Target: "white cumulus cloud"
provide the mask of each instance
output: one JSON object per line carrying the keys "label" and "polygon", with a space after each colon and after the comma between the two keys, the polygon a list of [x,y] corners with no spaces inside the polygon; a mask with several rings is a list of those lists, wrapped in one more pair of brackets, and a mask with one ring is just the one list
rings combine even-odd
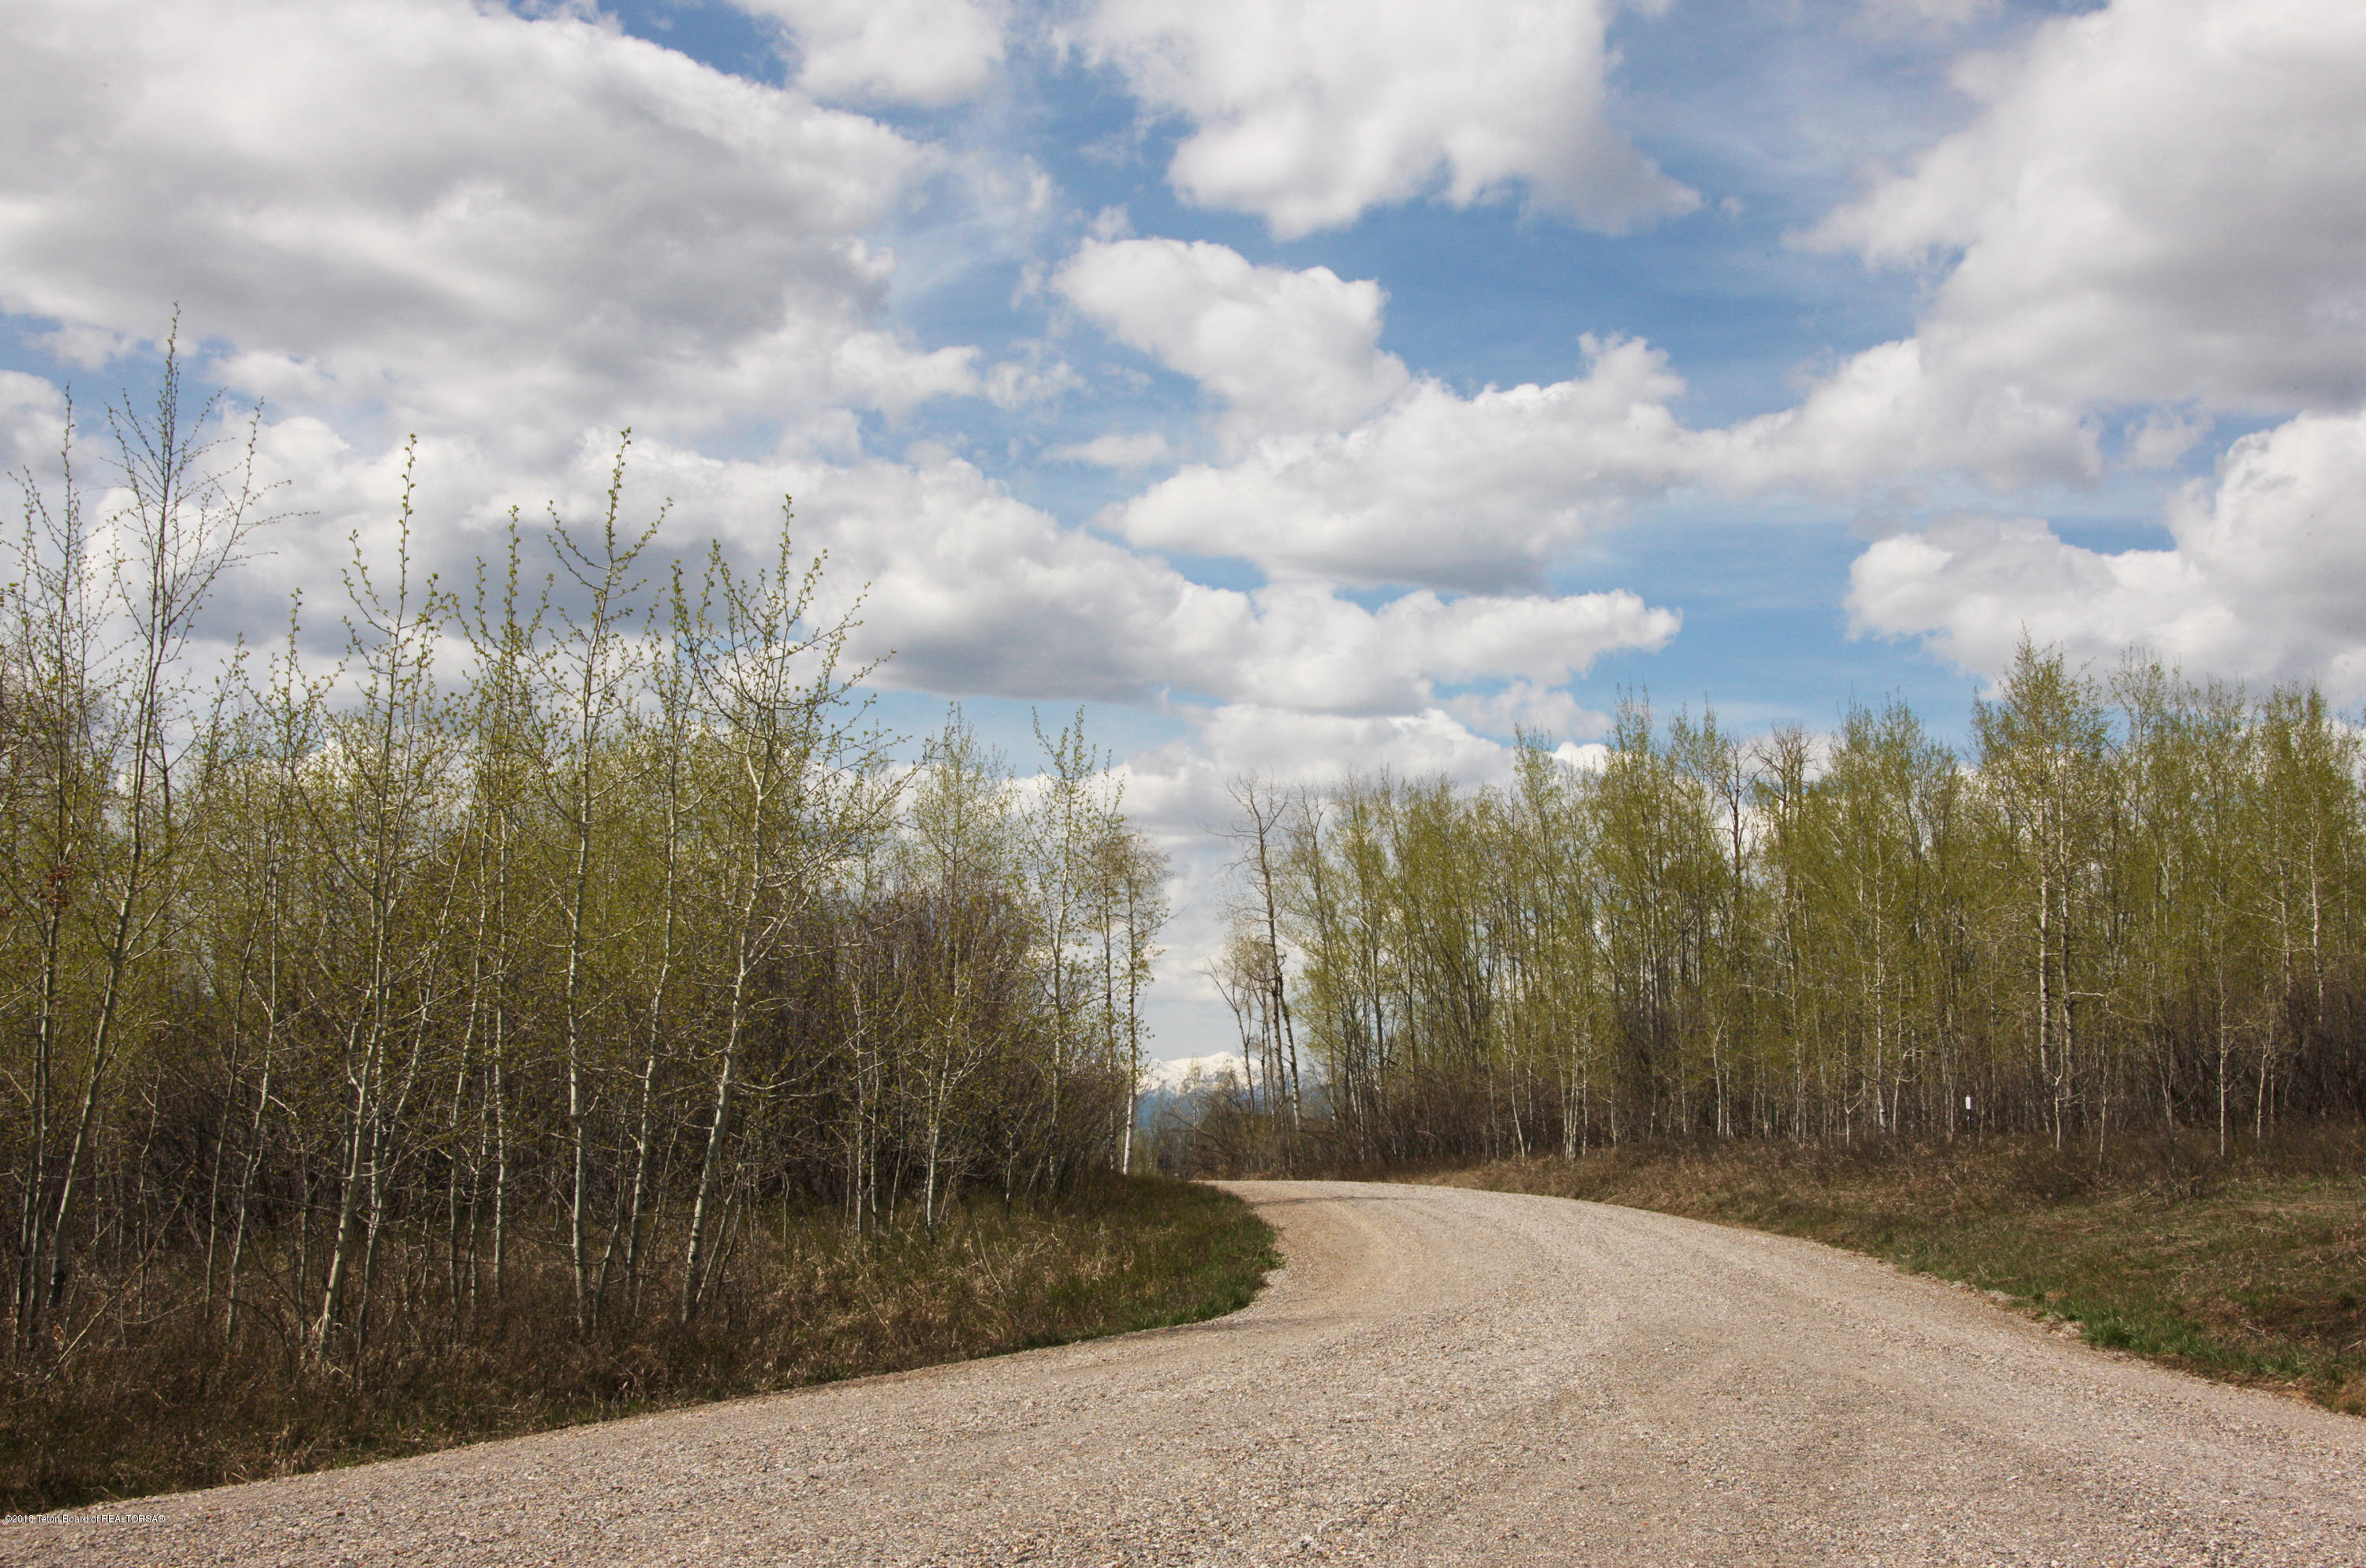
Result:
{"label": "white cumulus cloud", "polygon": [[1954,661],[1986,673],[2002,669],[2022,634],[2090,658],[2109,658],[2128,646],[2146,647],[2196,672],[2254,681],[2318,678],[2345,701],[2366,693],[2366,530],[2359,526],[2359,498],[2366,493],[2366,417],[2307,414],[2235,443],[2214,486],[2189,486],[2169,511],[2169,547],[2104,552],[2071,544],[2043,521],[1961,519],[1876,542],[1853,566],[1849,607],[1861,629],[1888,635],[1921,635]]}
{"label": "white cumulus cloud", "polygon": [[787,419],[847,401],[893,408],[975,385],[966,350],[922,352],[876,324],[890,265],[865,239],[930,166],[934,154],[877,122],[717,72],[605,26],[564,17],[532,19],[460,0],[23,0],[0,29],[0,308],[61,322],[76,343],[104,350],[107,333],[157,337],[179,300],[187,337],[231,345],[220,365],[244,389],[298,401],[386,407],[410,423],[516,432],[520,440],[634,419],[682,426],[761,412]]}
{"label": "white cumulus cloud", "polygon": [[1190,122],[1168,171],[1177,193],[1199,206],[1259,214],[1283,238],[1347,224],[1369,209],[1434,194],[1459,207],[1522,189],[1535,206],[1613,232],[1694,208],[1698,197],[1662,174],[1609,123],[1606,102],[1606,0],[1469,0],[1450,7],[1420,0],[1098,0],[1082,31],[1088,51],[1117,67],[1144,103]]}
{"label": "white cumulus cloud", "polygon": [[1215,690],[1232,700],[1295,710],[1409,714],[1438,705],[1437,685],[1504,676],[1524,678],[1530,688],[1554,684],[1589,668],[1600,653],[1621,648],[1657,649],[1676,634],[1681,617],[1623,591],[1567,596],[1466,596],[1449,602],[1424,590],[1406,594],[1374,611],[1312,584],[1279,584],[1245,596],[1245,610],[1203,662],[1232,669]]}
{"label": "white cumulus cloud", "polygon": [[[1469,784],[1501,783],[1513,772],[1511,749],[1475,732],[1440,707],[1394,716],[1319,716],[1251,704],[1232,704],[1201,712],[1189,738],[1149,750],[1127,761],[1124,771],[1128,813],[1155,825],[1170,825],[1177,839],[1205,856],[1208,849],[1202,826],[1230,822],[1238,813],[1226,790],[1229,782],[1253,773],[1284,786],[1327,785],[1350,773],[1424,780],[1445,776]],[[1209,886],[1198,900],[1202,919],[1222,908],[1220,893]]]}
{"label": "white cumulus cloud", "polygon": [[2215,482],[2191,484],[2167,506],[2165,547],[2101,551],[2069,540],[2042,519],[1960,517],[1877,541],[1853,563],[1848,605],[1860,630],[1919,637],[1968,669],[1997,671],[2024,634],[2100,660],[2141,644],[2198,673],[2257,681],[2316,678],[2344,698],[2366,694],[2366,535],[2355,519],[2366,480],[2366,164],[2357,104],[2366,101],[2366,11],[2343,0],[2115,0],[2096,9],[2044,22],[2013,50],[1963,61],[1955,78],[1980,106],[1970,122],[1831,216],[1806,239],[1883,265],[1927,269],[1935,283],[1913,339],[1858,355],[1791,410],[1725,434],[1721,467],[1740,483],[1820,472],[1835,493],[1892,464],[1901,472],[1960,466],[2001,489],[2179,464],[2225,412],[2278,414],[2285,423],[2237,441],[2221,457]]}
{"label": "white cumulus cloud", "polygon": [[1394,396],[1410,379],[1401,360],[1379,348],[1384,297],[1376,281],[1345,281],[1324,266],[1301,270],[1255,265],[1225,245],[1164,239],[1087,240],[1053,279],[1058,291],[1120,340],[1197,381],[1229,408],[1229,428],[1243,435],[1303,428],[1332,430],[1348,425]]}
{"label": "white cumulus cloud", "polygon": [[1945,273],[1918,331],[1933,370],[1949,378],[2009,381],[2039,401],[2193,400],[2268,412],[2354,404],[2366,389],[2366,145],[2358,129],[2366,93],[2366,9],[2349,0],[2116,0],[2100,9],[2045,22],[2018,51],[1966,61],[1956,78],[1982,105],[1974,120],[1826,220],[1809,240],[1886,265],[1940,265]]}
{"label": "white cumulus cloud", "polygon": [[793,30],[799,63],[796,85],[820,99],[862,103],[905,103],[935,108],[973,96],[987,85],[1004,56],[1008,6],[995,0],[731,0],[738,9],[783,21]]}
{"label": "white cumulus cloud", "polygon": [[[907,460],[718,459],[655,442],[635,453],[632,494],[673,497],[680,538],[716,535],[759,548],[773,536],[783,494],[794,497],[795,532],[804,547],[828,551],[828,605],[842,611],[862,593],[859,657],[894,656],[879,678],[891,686],[942,693],[1144,703],[1176,695],[1338,715],[1415,714],[1438,705],[1440,689],[1510,680],[1546,689],[1585,671],[1605,651],[1662,646],[1679,630],[1679,616],[1628,592],[1447,598],[1419,591],[1370,608],[1320,584],[1281,583],[1253,591],[1211,587],[1101,537],[1062,525],[952,454],[920,451]],[[557,487],[563,508],[589,515],[607,483],[607,455],[588,442]],[[323,454],[324,472],[348,469],[360,460],[343,449]]]}
{"label": "white cumulus cloud", "polygon": [[[1373,280],[1345,281],[1326,268],[1258,266],[1222,245],[1161,239],[1086,242],[1053,280],[1067,299],[1117,338],[1198,381],[1217,409],[1223,460],[1190,465],[1112,511],[1110,521],[1128,540],[1155,548],[1249,558],[1274,576],[1485,592],[1538,583],[1554,561],[1630,503],[1689,483],[1739,495],[1781,491],[1842,497],[1873,481],[1959,471],[1998,490],[2093,479],[2104,470],[2103,430],[2095,417],[1994,378],[1964,378],[1935,368],[1921,338],[1876,344],[1809,383],[1794,407],[1718,430],[1684,427],[1672,406],[1684,389],[1663,353],[1639,340],[1583,340],[1585,370],[1564,381],[1462,392],[1408,370],[1380,346],[1385,298]],[[2130,461],[2158,464],[2202,429],[2180,414],[2158,414],[2129,433]]]}
{"label": "white cumulus cloud", "polygon": [[1660,353],[1639,342],[1589,342],[1586,373],[1558,383],[1484,389],[1468,398],[1432,379],[1417,380],[1375,415],[1346,432],[1290,433],[1259,439],[1231,466],[1191,465],[1117,510],[1112,520],[1127,538],[1152,547],[1246,558],[1277,575],[1482,591],[1532,585],[1608,511],[1687,475],[1698,459],[1667,404],[1682,389]]}
{"label": "white cumulus cloud", "polygon": [[1829,374],[1812,381],[1794,407],[1704,434],[1695,446],[1701,477],[1722,488],[1741,491],[1795,489],[1830,495],[1847,493],[1867,482],[1904,476],[1961,470],[1998,490],[2091,479],[2102,471],[2100,432],[2089,417],[2074,407],[2031,394],[2015,382],[1987,376],[1954,374],[1946,365],[1935,366],[1929,340],[1921,337],[1883,344],[1851,356]]}

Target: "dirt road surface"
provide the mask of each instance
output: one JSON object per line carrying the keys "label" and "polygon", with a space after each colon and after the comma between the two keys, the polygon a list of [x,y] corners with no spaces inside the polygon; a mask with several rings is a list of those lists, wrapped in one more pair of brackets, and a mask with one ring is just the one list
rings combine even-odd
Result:
{"label": "dirt road surface", "polygon": [[1280,1230],[1287,1266],[1249,1310],[1201,1325],[649,1416],[377,1465],[0,1525],[0,1561],[48,1563],[1083,1564],[1661,1564],[1891,1563],[2366,1565],[2366,1423],[2267,1394],[2216,1386],[2081,1345],[1970,1293],[1822,1247],[1614,1207],[1443,1189],[1336,1183],[1238,1183]]}

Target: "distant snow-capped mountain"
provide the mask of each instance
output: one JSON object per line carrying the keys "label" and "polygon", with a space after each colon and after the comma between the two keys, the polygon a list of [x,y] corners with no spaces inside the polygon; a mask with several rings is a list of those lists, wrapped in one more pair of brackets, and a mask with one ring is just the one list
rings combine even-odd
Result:
{"label": "distant snow-capped mountain", "polygon": [[1144,1094],[1183,1094],[1221,1082],[1228,1072],[1236,1083],[1245,1079],[1245,1060],[1237,1051],[1170,1060],[1145,1063],[1141,1088]]}

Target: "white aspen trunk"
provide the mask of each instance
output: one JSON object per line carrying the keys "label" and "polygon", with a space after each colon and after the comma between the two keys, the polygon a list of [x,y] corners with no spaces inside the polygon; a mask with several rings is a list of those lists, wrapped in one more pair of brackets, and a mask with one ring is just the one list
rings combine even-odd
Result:
{"label": "white aspen trunk", "polygon": [[280,956],[277,939],[277,912],[275,905],[271,953],[266,964],[266,987],[263,1070],[250,1126],[246,1158],[240,1184],[225,1292],[223,1337],[226,1342],[235,1338],[240,1306],[239,1281],[244,1254],[254,1180],[261,1161],[263,1134],[276,1057],[276,1045],[279,1017]]}
{"label": "white aspen trunk", "polygon": [[[729,1000],[725,1047],[717,1070],[711,1119],[692,1206],[685,1248],[680,1318],[686,1325],[695,1315],[708,1260],[707,1233],[710,1221],[710,1207],[725,1149],[754,957],[755,924],[762,884],[754,857],[761,853],[757,844],[751,843],[744,895],[739,903],[733,982]],[[760,805],[757,832],[760,834],[762,816]]]}

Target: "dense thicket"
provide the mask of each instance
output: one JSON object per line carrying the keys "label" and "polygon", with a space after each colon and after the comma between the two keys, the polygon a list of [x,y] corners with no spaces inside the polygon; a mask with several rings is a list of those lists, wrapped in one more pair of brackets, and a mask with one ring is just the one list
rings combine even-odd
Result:
{"label": "dense thicket", "polygon": [[1968,756],[1935,740],[1905,705],[1852,711],[1832,737],[1787,731],[1743,743],[1707,718],[1658,728],[1646,705],[1625,706],[1604,758],[1522,747],[1515,783],[1499,789],[1365,779],[1287,798],[1260,784],[1239,789],[1241,919],[1218,978],[1234,1003],[1255,1082],[1201,1124],[1202,1158],[1366,1162],[1507,1155],[1673,1134],[1835,1140],[2014,1128],[2104,1141],[2123,1127],[2201,1126],[2218,1133],[2366,1111],[2366,850],[2358,738],[2312,689],[2264,695],[2187,683],[2140,660],[2102,682],[2070,670],[2058,654],[2027,647],[1990,697],[1975,705]]}
{"label": "dense thicket", "polygon": [[[1101,762],[1074,727],[1045,740],[1044,772],[1023,788],[955,716],[917,769],[891,762],[840,660],[848,626],[813,618],[817,572],[793,561],[785,528],[771,562],[668,561],[655,532],[619,526],[622,457],[603,519],[524,531],[465,596],[422,581],[409,560],[410,502],[389,524],[405,547],[372,570],[357,545],[342,663],[308,656],[299,634],[200,687],[189,649],[208,593],[254,544],[260,498],[238,450],[197,444],[170,367],[154,411],[116,408],[104,513],[64,479],[27,485],[26,527],[0,625],[0,1149],[10,1356],[31,1366],[155,1328],[321,1364],[362,1365],[377,1333],[463,1346],[523,1291],[587,1331],[621,1319],[693,1324],[729,1290],[772,1216],[829,1204],[849,1232],[938,1222],[951,1193],[1055,1190],[1080,1168],[1124,1163],[1163,866],[1121,816]],[[520,564],[547,547],[547,581]]]}

